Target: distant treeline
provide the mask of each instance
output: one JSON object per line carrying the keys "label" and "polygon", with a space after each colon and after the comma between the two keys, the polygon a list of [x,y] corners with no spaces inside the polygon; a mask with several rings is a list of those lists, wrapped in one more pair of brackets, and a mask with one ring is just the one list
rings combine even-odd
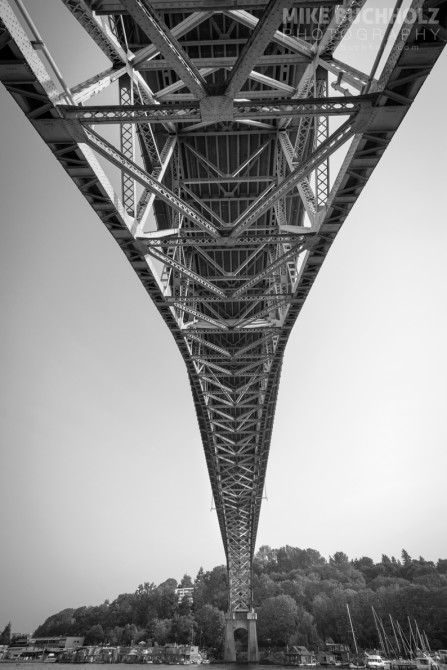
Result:
{"label": "distant treeline", "polygon": [[[447,559],[439,559],[436,564],[421,557],[414,559],[403,549],[400,559],[384,555],[378,564],[368,557],[350,560],[342,551],[326,560],[317,550],[286,546],[278,549],[262,546],[255,556],[253,580],[255,608],[258,614],[258,638],[261,647],[278,648],[287,645],[303,645],[311,648],[325,641],[353,643],[347,615],[348,603],[359,648],[376,649],[379,643],[372,613],[373,607],[391,636],[389,615],[400,622],[403,629],[416,620],[420,630],[425,632],[433,649],[447,648]],[[150,644],[171,642],[184,643],[194,642],[202,647],[214,648],[218,652],[222,645],[228,596],[226,568],[220,565],[207,573],[200,569],[195,579],[185,574],[179,583],[171,578],[157,586],[148,582],[139,586],[134,593],[119,595],[115,600],[98,605],[64,610],[50,617],[36,629],[35,636],[84,635],[86,643],[108,642],[112,645],[144,641]],[[176,587],[194,587],[194,598],[192,603],[185,597],[180,603],[175,592]]]}

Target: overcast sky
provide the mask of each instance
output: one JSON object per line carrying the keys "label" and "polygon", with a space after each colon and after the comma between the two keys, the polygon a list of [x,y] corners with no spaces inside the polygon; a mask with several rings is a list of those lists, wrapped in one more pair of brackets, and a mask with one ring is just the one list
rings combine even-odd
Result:
{"label": "overcast sky", "polygon": [[[0,84],[1,296],[1,412],[0,527],[1,531],[0,630],[11,620],[13,631],[30,632],[48,616],[64,608],[99,604],[150,580],[157,583],[226,562],[215,513],[211,509],[211,491],[185,367],[171,335],[115,242]],[[447,557],[446,421],[447,337],[447,233],[445,207],[447,140],[443,119],[447,101],[446,52],[432,72],[336,240],[298,320],[286,350],[267,475],[267,498],[262,509],[257,545],[313,547],[327,557],[342,550],[352,558],[367,555],[378,561],[383,553],[400,558],[401,550],[433,560]],[[88,45],[59,1],[43,0],[32,7],[39,27],[71,85],[92,73]],[[61,53],[67,44],[76,47],[77,58]],[[356,63],[362,56],[347,50],[344,57]]]}

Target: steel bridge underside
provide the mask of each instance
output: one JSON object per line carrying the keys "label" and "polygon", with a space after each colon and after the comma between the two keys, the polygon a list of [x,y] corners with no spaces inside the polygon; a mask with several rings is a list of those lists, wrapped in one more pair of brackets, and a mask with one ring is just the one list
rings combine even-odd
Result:
{"label": "steel bridge underside", "polygon": [[[412,1],[419,19],[406,22],[378,79],[335,59],[334,52],[365,2],[354,0],[342,7],[329,0],[304,2],[250,0],[208,2],[155,0],[61,0],[110,61],[110,68],[68,89],[55,74],[23,17],[5,0],[0,0],[0,79],[118,243],[163,317],[181,352],[187,367],[228,566],[231,611],[248,611],[252,607],[251,570],[283,356],[288,337],[332,243],[443,48],[446,35],[446,0]],[[302,30],[308,38],[285,35],[284,22],[302,8],[311,9]],[[120,170],[122,191],[119,196],[98,162],[98,155]],[[119,105],[97,105],[94,96],[116,82],[119,88]],[[336,179],[329,178],[329,158],[344,145],[348,150]],[[116,146],[101,134],[103,124],[117,124],[120,145]],[[422,18],[437,7],[437,32]],[[319,28],[321,40],[311,38]]]}

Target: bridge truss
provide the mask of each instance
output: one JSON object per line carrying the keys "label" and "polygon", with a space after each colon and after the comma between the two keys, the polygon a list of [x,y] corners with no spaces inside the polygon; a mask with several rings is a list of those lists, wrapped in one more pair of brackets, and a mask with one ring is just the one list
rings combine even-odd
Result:
{"label": "bridge truss", "polygon": [[[251,570],[283,356],[288,337],[332,243],[443,48],[447,37],[447,0],[414,0],[380,71],[377,60],[368,74],[341,61],[333,54],[366,2],[351,0],[340,6],[333,0],[182,0],[60,0],[110,61],[110,67],[68,88],[21,0],[0,0],[0,79],[122,249],[172,333],[187,366],[228,567],[231,613],[252,609]],[[331,161],[344,145],[345,157],[335,179],[329,172]],[[116,105],[96,103],[105,89],[116,91]],[[122,180],[119,186],[105,175],[106,163],[118,168]],[[381,49],[387,46],[390,32],[384,29]],[[114,142],[103,127],[114,124]]]}

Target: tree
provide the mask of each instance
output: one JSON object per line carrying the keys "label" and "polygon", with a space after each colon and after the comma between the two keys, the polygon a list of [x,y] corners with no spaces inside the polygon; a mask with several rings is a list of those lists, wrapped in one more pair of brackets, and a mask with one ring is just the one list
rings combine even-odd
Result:
{"label": "tree", "polygon": [[195,580],[195,584],[199,583],[203,580],[204,574],[204,572],[203,567],[200,567],[196,577]]}
{"label": "tree", "polygon": [[[145,582],[142,584],[140,584],[135,592],[135,595],[142,597],[146,596],[152,593],[156,587],[154,583]],[[105,602],[108,604],[108,601]]]}
{"label": "tree", "polygon": [[192,579],[188,574],[184,574],[181,581],[179,585],[180,588],[188,588],[193,587],[193,584]]}
{"label": "tree", "polygon": [[[377,646],[377,634],[371,612],[372,605],[381,618],[391,614],[393,618],[405,622],[408,616],[416,618],[420,629],[425,631],[433,648],[447,648],[447,559],[439,559],[436,565],[422,557],[415,559],[403,550],[401,561],[384,555],[378,564],[366,556],[351,561],[344,552],[336,552],[328,562],[315,550],[285,546],[276,550],[264,544],[256,555],[253,567],[253,601],[258,614],[258,631],[261,644],[282,647],[286,644],[312,645],[320,639],[330,639],[343,643],[350,641],[346,608],[348,602],[354,624],[358,643],[365,649]],[[187,598],[179,603],[175,591],[176,579],[169,579],[156,586],[148,581],[140,584],[134,593],[120,595],[110,603],[64,610],[51,616],[34,632],[34,636],[82,635],[96,643],[105,640],[114,645],[152,639],[157,644],[168,642],[189,642],[192,628],[196,633],[195,642],[210,649],[223,646],[228,589],[226,567],[221,565],[206,573],[200,569],[194,582],[194,599],[192,609]],[[185,574],[180,584],[188,588],[191,578]],[[5,640],[10,634],[9,623],[0,637]]]}
{"label": "tree", "polygon": [[123,638],[124,628],[116,626],[107,632],[107,641],[113,646],[121,645],[123,642]]}
{"label": "tree", "polygon": [[190,598],[186,595],[185,595],[178,604],[177,609],[177,613],[179,616],[183,616],[188,615],[191,613],[191,603]]}
{"label": "tree", "polygon": [[326,563],[325,559],[314,549],[302,549],[286,545],[286,546],[274,551],[276,557],[277,567],[273,569],[280,571],[286,572],[298,569],[301,570],[306,570],[313,566],[320,566]]}
{"label": "tree", "polygon": [[173,641],[182,644],[192,644],[192,641],[194,633],[194,625],[195,621],[193,616],[190,614],[182,615],[175,616],[172,622],[171,632],[170,636]]}
{"label": "tree", "polygon": [[167,619],[171,619],[174,615],[178,602],[178,598],[174,591],[166,590],[161,595],[159,605],[158,614],[160,618]]}
{"label": "tree", "polygon": [[5,627],[1,634],[0,635],[0,644],[5,645],[9,645],[11,641],[11,622],[9,622]]}
{"label": "tree", "polygon": [[58,613],[51,616],[40,626],[36,630],[33,634],[37,637],[45,636],[49,635],[53,636],[64,635],[69,635],[73,633],[77,634],[76,625],[76,621],[73,615],[75,610],[71,608],[67,608]]}
{"label": "tree", "polygon": [[[319,636],[326,640],[330,638],[337,642],[346,642],[346,638],[348,626],[346,603],[350,600],[350,608],[352,608],[352,602],[356,596],[356,592],[350,589],[345,589],[342,584],[335,584],[335,587],[330,592],[317,594],[314,598],[312,604],[312,610]],[[357,617],[355,617],[356,625],[358,622]]]}
{"label": "tree", "polygon": [[268,571],[276,568],[276,550],[274,550],[268,545],[262,545],[257,552],[254,557],[253,566],[255,572],[259,573],[263,571]]}
{"label": "tree", "polygon": [[290,637],[297,627],[297,616],[298,610],[295,602],[289,595],[280,595],[275,597],[269,598],[258,608],[258,635],[260,643],[264,645],[285,646],[288,642]]}
{"label": "tree", "polygon": [[176,589],[178,585],[177,581],[173,578],[168,578],[168,579],[161,583],[158,588],[161,589],[174,590]]}
{"label": "tree", "polygon": [[85,644],[94,644],[99,643],[104,641],[105,636],[103,628],[100,624],[94,624],[88,631],[85,637]]}
{"label": "tree", "polygon": [[228,592],[227,571],[225,566],[221,565],[216,567],[211,571],[204,573],[200,570],[195,582],[194,603],[194,609],[197,610],[206,604],[210,604],[221,610],[226,610],[228,602]]}
{"label": "tree", "polygon": [[319,638],[313,616],[301,607],[298,607],[298,622],[296,630],[289,639],[289,644],[292,645],[304,646],[307,648],[313,647],[322,641]]}
{"label": "tree", "polygon": [[223,612],[209,604],[205,604],[196,612],[195,617],[199,645],[203,647],[214,647],[218,649],[222,649],[225,632],[225,617]]}
{"label": "tree", "polygon": [[372,558],[365,556],[353,560],[352,563],[355,568],[362,573],[367,583],[374,579],[380,575],[385,573],[385,569],[380,565],[375,564]]}
{"label": "tree", "polygon": [[96,624],[101,624],[103,627],[107,625],[107,620],[102,608],[104,607],[107,612],[107,606],[95,607],[88,607],[85,606],[75,609],[72,616],[73,622],[71,629],[73,633],[81,634],[85,634],[90,628]]}
{"label": "tree", "polygon": [[326,563],[326,559],[316,550],[311,548],[305,549],[307,556],[307,562],[309,567],[324,565]]}
{"label": "tree", "polygon": [[411,565],[412,561],[412,560],[408,552],[404,549],[402,549],[402,555],[401,553],[403,565],[406,566],[406,567]]}
{"label": "tree", "polygon": [[[400,564],[395,561],[393,562],[387,555],[383,554],[382,556],[381,565],[384,571],[383,574],[386,576],[399,576],[402,571]],[[408,565],[411,569],[411,559],[409,559]]]}
{"label": "tree", "polygon": [[306,563],[307,555],[305,551],[298,548],[287,545],[285,547],[281,547],[277,552],[277,567],[274,571],[288,572],[295,569],[303,567]]}
{"label": "tree", "polygon": [[135,595],[135,602],[134,606],[135,614],[133,618],[137,625],[144,626],[148,619],[157,616],[157,608],[155,602],[157,600],[156,587],[154,583],[145,582],[144,584],[140,584],[134,595]]}
{"label": "tree", "polygon": [[261,605],[266,599],[280,594],[278,585],[271,578],[268,574],[262,573],[259,577],[255,574],[253,577],[253,595],[255,607]]}
{"label": "tree", "polygon": [[345,566],[349,563],[349,559],[348,556],[343,552],[339,551],[334,554],[334,556],[329,558],[331,566],[332,565],[339,566]]}
{"label": "tree", "polygon": [[139,632],[135,624],[126,624],[124,628],[123,635],[123,643],[128,646],[129,646],[135,642],[139,636]]}
{"label": "tree", "polygon": [[320,636],[325,640],[333,633],[333,623],[331,615],[331,600],[329,595],[325,593],[319,593],[313,598],[312,607],[313,615],[315,619]]}
{"label": "tree", "polygon": [[304,603],[305,590],[303,580],[297,579],[289,580],[291,579],[282,581],[280,585],[283,594],[288,595],[293,598],[298,605]]}
{"label": "tree", "polygon": [[171,634],[172,623],[170,619],[156,619],[152,624],[152,635],[155,641],[161,646],[168,642]]}

